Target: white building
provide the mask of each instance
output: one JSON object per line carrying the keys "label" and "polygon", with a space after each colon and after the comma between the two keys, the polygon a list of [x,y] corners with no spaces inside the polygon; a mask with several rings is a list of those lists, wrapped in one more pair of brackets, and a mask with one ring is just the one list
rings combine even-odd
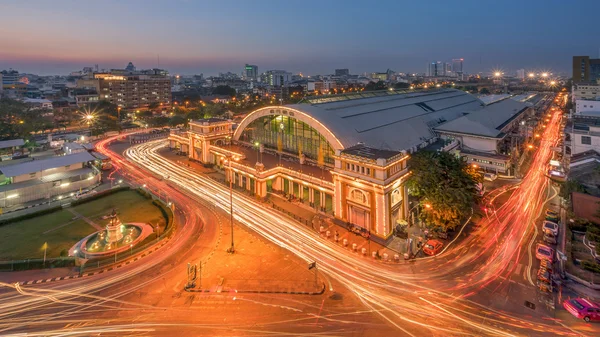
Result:
{"label": "white building", "polygon": [[580,84],[573,84],[572,89],[572,101],[575,102],[578,100],[600,100],[600,84],[592,83],[582,83]]}
{"label": "white building", "polygon": [[[465,115],[435,127],[434,130],[440,134],[449,144],[454,144],[461,156],[469,163],[475,164],[487,171],[506,174],[514,173],[511,167],[514,163],[513,156],[502,153],[502,149],[505,145],[505,139],[519,129],[519,123],[529,115],[533,115],[533,110],[528,104],[511,99],[505,98],[489,104],[480,109],[472,111],[465,111]],[[449,145],[444,149],[449,150]]]}
{"label": "white building", "polygon": [[86,151],[69,155],[29,161],[0,167],[0,207],[7,207],[22,204],[30,201],[65,196],[82,188],[88,188],[100,182],[101,178],[100,172],[88,163],[96,159]]}
{"label": "white building", "polygon": [[594,116],[574,116],[567,124],[565,127],[565,154],[572,156],[592,150],[596,152],[600,153],[600,117]]}
{"label": "white building", "polygon": [[578,115],[596,115],[600,116],[600,101],[594,100],[576,100],[575,103],[575,114]]}
{"label": "white building", "polygon": [[52,101],[45,99],[40,99],[26,98],[22,100],[24,101],[23,102],[30,106],[31,106],[32,109],[51,109],[53,108]]}

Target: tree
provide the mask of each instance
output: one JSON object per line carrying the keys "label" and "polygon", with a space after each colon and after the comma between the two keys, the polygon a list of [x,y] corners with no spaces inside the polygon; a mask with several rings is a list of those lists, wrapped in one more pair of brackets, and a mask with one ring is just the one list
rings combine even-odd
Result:
{"label": "tree", "polygon": [[563,185],[560,190],[559,194],[562,198],[566,200],[570,200],[571,196],[572,193],[575,192],[586,193],[586,191],[585,186],[578,181],[574,179],[568,179]]}
{"label": "tree", "polygon": [[485,95],[489,95],[490,93],[489,89],[487,88],[482,88],[479,92],[480,94]]}
{"label": "tree", "polygon": [[382,90],[386,89],[386,87],[385,83],[381,81],[376,82],[370,81],[365,87],[365,91],[371,91]]}
{"label": "tree", "polygon": [[188,121],[188,117],[187,119],[186,116],[179,115],[175,115],[170,118],[169,123],[168,121],[169,126],[174,127],[180,125],[187,125]]}
{"label": "tree", "polygon": [[226,95],[232,97],[234,97],[236,94],[236,90],[233,88],[227,85],[220,85],[216,87],[213,90],[212,94],[215,95]]}
{"label": "tree", "polygon": [[[121,131],[121,125],[119,119],[119,111],[117,105],[105,100],[102,100],[95,104],[92,104],[88,107],[83,108],[80,114],[82,117],[82,123],[89,125],[93,135],[94,134],[98,134],[110,131]],[[88,120],[84,119],[86,115],[92,115],[94,119]]]}
{"label": "tree", "polygon": [[153,102],[148,105],[148,109],[152,110],[156,109],[160,106],[158,102]]}
{"label": "tree", "polygon": [[410,87],[410,84],[402,82],[398,82],[394,84],[394,88],[397,89],[406,89]]}
{"label": "tree", "polygon": [[160,116],[152,118],[151,118],[147,120],[148,125],[151,127],[163,127],[169,124],[170,120],[170,118],[165,116]]}
{"label": "tree", "polygon": [[407,183],[411,195],[419,197],[422,205],[429,205],[419,214],[422,219],[444,230],[455,228],[480,198],[477,186],[482,180],[482,174],[469,165],[461,159],[447,152],[435,152],[423,151],[416,154],[411,158],[409,163],[412,173]]}

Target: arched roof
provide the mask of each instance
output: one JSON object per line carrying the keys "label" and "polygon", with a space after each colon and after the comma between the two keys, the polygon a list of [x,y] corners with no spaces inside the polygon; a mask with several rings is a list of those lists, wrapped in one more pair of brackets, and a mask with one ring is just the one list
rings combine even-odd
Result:
{"label": "arched roof", "polygon": [[323,135],[335,150],[342,150],[361,143],[371,148],[397,150],[395,151],[408,150],[436,136],[432,128],[461,116],[465,113],[480,110],[484,104],[475,97],[460,90],[446,89],[425,91],[396,91],[376,92],[311,98],[302,103],[292,105],[267,107],[256,110],[244,118],[236,130],[233,138],[237,140],[246,126],[258,118],[269,115],[286,115],[304,122],[311,126]]}

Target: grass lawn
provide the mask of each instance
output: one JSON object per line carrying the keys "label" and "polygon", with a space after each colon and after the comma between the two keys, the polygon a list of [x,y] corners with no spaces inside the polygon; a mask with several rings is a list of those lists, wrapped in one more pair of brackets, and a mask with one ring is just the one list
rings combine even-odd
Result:
{"label": "grass lawn", "polygon": [[109,196],[73,207],[76,212],[88,218],[92,221],[103,227],[107,224],[107,220],[103,220],[102,216],[108,215],[115,209],[120,220],[124,223],[138,222],[145,223],[150,223],[153,225],[159,224],[162,232],[166,223],[164,218],[158,207],[152,204],[152,200],[148,200],[135,191],[124,191],[113,194]]}
{"label": "grass lawn", "polygon": [[0,260],[14,260],[34,258],[43,258],[44,252],[42,247],[46,241],[48,244],[47,253],[47,257],[59,257],[62,250],[67,250],[78,241],[91,233],[96,232],[94,228],[82,220],[78,220],[72,221],[73,214],[65,210],[61,210],[50,214],[5,225],[0,227]]}
{"label": "grass lawn", "polygon": [[[16,260],[34,258],[43,258],[44,253],[42,247],[44,243],[48,242],[47,257],[59,257],[62,250],[67,250],[84,237],[96,231],[96,229],[82,219],[72,220],[75,216],[66,209],[38,217],[0,226],[0,260]],[[134,191],[124,191],[73,207],[74,210],[102,227],[106,225],[107,221],[100,218],[108,214],[115,208],[120,219],[123,223],[134,222],[150,223],[154,225],[159,224],[161,233],[163,232],[166,222],[159,209],[150,201]]]}

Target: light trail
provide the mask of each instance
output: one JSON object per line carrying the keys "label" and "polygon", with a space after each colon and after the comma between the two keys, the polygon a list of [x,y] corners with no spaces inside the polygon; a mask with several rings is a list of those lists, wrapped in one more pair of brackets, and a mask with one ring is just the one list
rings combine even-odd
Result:
{"label": "light trail", "polygon": [[[479,314],[484,308],[460,295],[450,296],[449,292],[473,295],[500,277],[507,269],[509,262],[520,254],[521,249],[534,228],[536,216],[543,201],[541,196],[548,183],[543,169],[547,164],[551,153],[550,146],[558,137],[559,114],[555,113],[542,138],[542,144],[534,156],[530,171],[506,203],[496,210],[493,217],[485,219],[475,234],[464,240],[462,245],[470,247],[474,254],[469,254],[458,260],[452,260],[453,266],[443,262],[443,257],[449,257],[462,248],[452,249],[438,258],[420,262],[419,267],[431,268],[430,274],[414,273],[401,273],[392,266],[377,264],[367,259],[357,259],[333,243],[322,239],[313,232],[286,218],[281,217],[270,209],[242,195],[234,194],[234,218],[271,241],[299,256],[308,262],[317,261],[321,271],[350,288],[368,307],[405,333],[410,334],[405,328],[408,324],[417,329],[425,328],[436,334],[480,334],[506,336],[512,334],[492,326],[483,326],[467,316],[482,318]],[[226,187],[198,174],[187,168],[167,161],[157,153],[164,146],[164,142],[158,141],[139,145],[128,149],[125,156],[159,176],[169,176],[169,182],[228,212],[229,208],[229,193]],[[441,282],[454,275],[458,268],[466,265],[474,266],[464,283]],[[502,324],[515,329],[514,335],[518,329],[530,329],[530,322],[501,313],[505,317],[512,318]],[[447,304],[450,309],[446,312],[436,307],[427,308],[420,299],[424,293],[428,302]],[[565,332],[553,326],[544,326],[544,331]],[[496,244],[500,237],[504,238],[500,244]]]}
{"label": "light trail", "polygon": [[[542,136],[542,144],[535,154],[530,171],[515,189],[505,189],[496,193],[512,191],[508,201],[496,209],[490,206],[491,214],[479,223],[477,229],[457,246],[436,257],[411,264],[388,265],[376,263],[367,258],[359,258],[332,242],[322,238],[310,230],[243,195],[234,194],[234,218],[270,241],[288,250],[308,262],[316,261],[322,273],[346,286],[371,312],[379,315],[405,335],[422,335],[426,329],[428,335],[442,336],[463,335],[513,336],[517,335],[548,334],[571,336],[580,334],[560,326],[537,322],[533,324],[527,319],[484,307],[469,299],[495,281],[502,282],[510,261],[518,258],[535,223],[535,210],[539,211],[543,201],[540,196],[547,185],[544,169],[550,154],[548,145],[557,139],[560,115],[556,112]],[[168,161],[157,153],[164,145],[164,141],[154,141],[129,148],[125,153],[130,162],[106,148],[113,139],[107,139],[98,144],[99,151],[111,157],[115,166],[132,175],[133,180],[142,180],[151,188],[163,190],[190,218],[182,228],[184,233],[203,216],[189,200],[207,203],[221,209],[226,214],[229,210],[229,192],[228,188],[189,169]],[[150,267],[142,264],[137,268],[84,284],[79,283],[67,292],[60,286],[47,294],[60,299],[84,297],[86,293],[101,291],[120,281],[129,279]],[[17,321],[10,318],[41,306],[49,306],[52,301],[39,296],[22,300],[20,294],[0,298],[10,304],[10,308],[0,308],[0,314],[6,315],[0,327],[14,328]],[[203,325],[169,324],[154,322],[161,320],[152,313],[164,310],[177,311],[181,309],[155,307],[148,310],[148,322],[143,323],[144,328],[199,327]],[[76,305],[68,310],[44,318],[59,319],[75,315],[83,306]],[[93,306],[108,302],[132,291],[128,289],[113,294],[110,298],[92,300]],[[103,331],[102,325],[111,323],[99,321],[90,323],[87,331]],[[169,177],[161,182],[139,170],[136,164],[161,177]],[[180,248],[183,244],[180,233],[173,241],[174,248]],[[158,276],[131,289],[140,289],[164,275]],[[128,324],[123,332],[143,325]],[[33,324],[42,324],[41,316],[34,319]],[[257,334],[259,330],[237,329]],[[65,330],[47,331],[49,335]],[[128,305],[134,308],[138,305],[128,301]],[[277,333],[260,331],[266,334],[277,335]]]}

